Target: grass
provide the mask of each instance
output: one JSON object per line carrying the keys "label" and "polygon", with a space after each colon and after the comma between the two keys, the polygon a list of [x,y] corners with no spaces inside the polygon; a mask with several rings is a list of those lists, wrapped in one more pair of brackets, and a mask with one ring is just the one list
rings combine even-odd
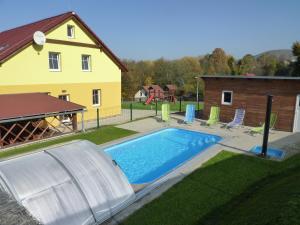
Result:
{"label": "grass", "polygon": [[222,224],[226,225],[233,224],[300,224],[300,155],[295,156],[283,162],[277,162],[223,151],[209,161],[182,181],[174,186],[157,199],[148,204],[136,212],[125,221],[122,225],[171,225]]}
{"label": "grass", "polygon": [[38,143],[32,144],[22,147],[0,152],[0,158],[4,158],[14,156],[20,154],[27,153],[38,149],[47,147],[53,145],[78,139],[81,139],[88,140],[96,144],[100,144],[117,139],[131,135],[136,133],[136,132],[111,126],[106,126],[84,133],[80,133],[64,137],[62,137],[52,140]]}
{"label": "grass", "polygon": [[[155,110],[155,103],[154,103],[147,105],[146,105],[142,102],[133,102],[133,109],[148,110]],[[170,103],[170,110],[173,111],[179,111],[180,107],[180,102],[178,101],[175,102],[177,103]],[[182,101],[182,111],[185,111],[186,105],[189,104],[194,104],[196,107],[197,109],[197,102],[187,101]],[[123,102],[122,104],[122,108],[125,109],[129,109],[130,107],[131,102]],[[161,109],[162,102],[158,102],[158,110],[162,110]],[[199,103],[200,109],[200,110],[203,109],[203,103]]]}

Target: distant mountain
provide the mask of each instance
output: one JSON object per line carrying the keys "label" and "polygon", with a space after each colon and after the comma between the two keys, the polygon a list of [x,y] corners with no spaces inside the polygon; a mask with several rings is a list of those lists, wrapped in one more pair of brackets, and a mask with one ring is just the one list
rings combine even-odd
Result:
{"label": "distant mountain", "polygon": [[275,56],[278,60],[283,61],[295,61],[297,57],[293,56],[292,50],[288,49],[280,49],[278,50],[272,50],[261,53],[257,55],[254,56],[257,58],[262,55],[265,54],[273,56]]}

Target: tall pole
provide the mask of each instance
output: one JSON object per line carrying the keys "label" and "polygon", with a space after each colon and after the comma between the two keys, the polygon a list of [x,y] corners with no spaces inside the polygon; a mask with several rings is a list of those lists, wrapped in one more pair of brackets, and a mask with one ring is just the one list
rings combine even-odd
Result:
{"label": "tall pole", "polygon": [[183,111],[182,110],[182,97],[180,95],[179,100],[179,112]]}
{"label": "tall pole", "polygon": [[155,107],[156,117],[158,114],[158,109],[157,98],[155,98]]}
{"label": "tall pole", "polygon": [[264,134],[263,138],[263,142],[261,155],[264,157],[266,157],[267,153],[268,142],[269,132],[270,122],[272,107],[272,100],[273,96],[271,95],[267,95],[267,106],[265,120]]}
{"label": "tall pole", "polygon": [[84,111],[82,111],[81,114],[81,118],[82,128],[82,132],[85,132],[84,121]]}
{"label": "tall pole", "polygon": [[101,127],[100,126],[99,119],[100,121],[99,112],[99,108],[97,108],[97,128]]}
{"label": "tall pole", "polygon": [[130,121],[134,120],[133,119],[133,115],[132,113],[133,109],[133,105],[134,104],[130,103]]}
{"label": "tall pole", "polygon": [[200,78],[196,77],[197,81],[197,108],[198,114],[200,109],[199,102],[199,79]]}

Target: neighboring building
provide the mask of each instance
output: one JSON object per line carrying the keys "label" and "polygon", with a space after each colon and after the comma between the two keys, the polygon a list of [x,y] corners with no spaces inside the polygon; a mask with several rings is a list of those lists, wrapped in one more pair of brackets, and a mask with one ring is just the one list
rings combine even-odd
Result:
{"label": "neighboring building", "polygon": [[167,84],[166,86],[165,84],[164,91],[166,92],[170,95],[175,95],[177,90],[177,86],[173,84]]}
{"label": "neighboring building", "polygon": [[164,99],[164,90],[158,85],[151,85],[147,86],[143,86],[144,91],[146,92],[146,96],[148,97],[152,95],[154,95],[155,98]]}
{"label": "neighboring building", "polygon": [[165,99],[166,99],[171,102],[175,102],[176,101],[176,97],[174,96],[176,96],[177,86],[173,84],[168,84],[166,85],[165,85],[164,89]]}
{"label": "neighboring building", "polygon": [[272,111],[276,113],[278,117],[275,129],[286,131],[300,132],[300,77],[284,77],[238,76],[201,76],[205,83],[204,96],[204,118],[207,119],[209,115],[211,106],[220,106],[220,120],[223,122],[228,122],[232,120],[236,108],[243,108],[246,110],[245,121],[244,119],[245,125],[253,126],[257,126],[264,122],[265,118],[266,108],[267,94],[272,94],[274,97]]}
{"label": "neighboring building", "polygon": [[147,98],[147,93],[144,89],[140,89],[142,90],[137,91],[135,95],[134,96],[135,101],[145,101]]}
{"label": "neighboring building", "polygon": [[[9,30],[0,33],[0,94],[39,92],[46,92],[55,97],[82,105],[86,107],[85,120],[91,120],[96,118],[96,108],[100,107],[100,116],[104,117],[120,114],[121,110],[121,73],[128,70],[112,52],[81,19],[74,12],[68,12],[60,15],[45,19],[26,25]],[[38,45],[33,40],[33,35],[36,31],[40,31],[45,34],[46,42],[44,45]]]}

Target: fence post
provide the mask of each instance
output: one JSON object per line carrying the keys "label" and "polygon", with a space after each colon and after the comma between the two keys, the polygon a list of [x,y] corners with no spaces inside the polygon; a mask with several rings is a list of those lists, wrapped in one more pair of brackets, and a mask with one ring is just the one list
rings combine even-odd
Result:
{"label": "fence post", "polygon": [[99,108],[97,108],[97,128],[101,127],[100,126],[100,125],[99,118],[100,120],[99,112]]}
{"label": "fence post", "polygon": [[183,111],[182,110],[182,97],[180,95],[179,101],[180,105],[179,103],[179,112]]}
{"label": "fence post", "polygon": [[156,111],[156,117],[158,114],[158,106],[157,99],[155,99]]}
{"label": "fence post", "polygon": [[133,106],[131,102],[130,104],[130,121],[134,120],[133,119],[133,115],[132,114]]}

